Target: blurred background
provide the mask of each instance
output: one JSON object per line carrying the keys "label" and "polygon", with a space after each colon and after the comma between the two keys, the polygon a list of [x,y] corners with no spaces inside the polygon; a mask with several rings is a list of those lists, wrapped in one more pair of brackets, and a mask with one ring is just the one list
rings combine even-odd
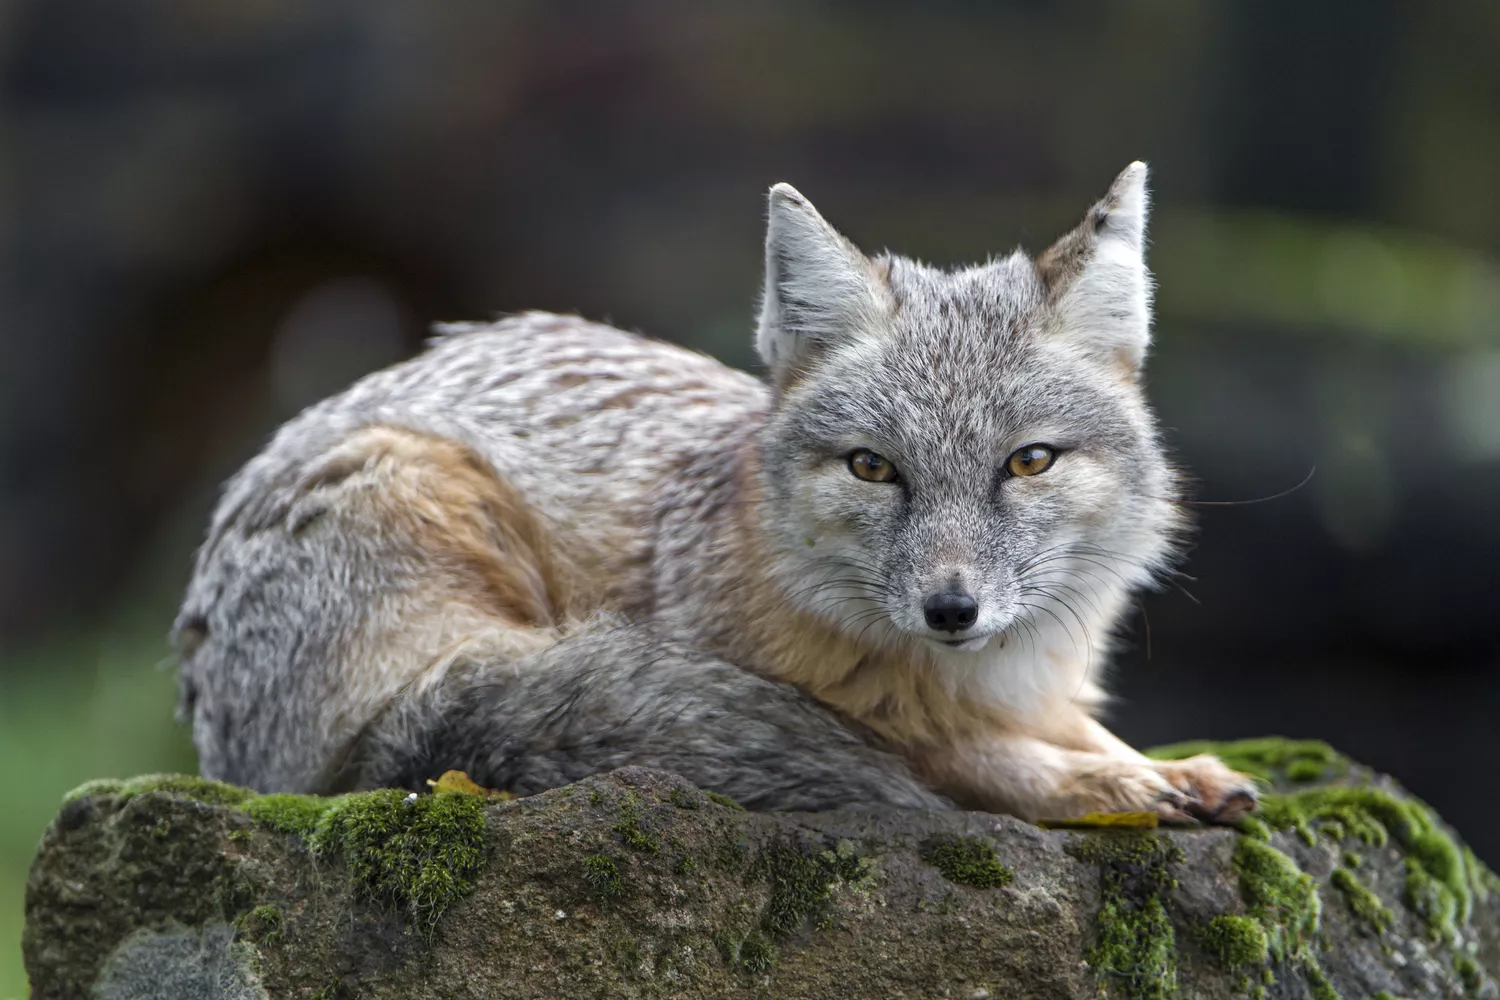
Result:
{"label": "blurred background", "polygon": [[540,307],[615,321],[748,365],[765,188],[790,179],[857,242],[951,264],[1047,242],[1073,224],[1129,160],[1152,162],[1156,204],[1151,262],[1161,285],[1151,392],[1199,500],[1246,500],[1306,487],[1264,504],[1206,507],[1183,587],[1145,598],[1119,665],[1117,731],[1136,744],[1272,733],[1321,737],[1408,784],[1466,833],[1481,856],[1500,865],[1500,739],[1500,39],[1500,4],[1367,1],[1357,9],[1284,0],[1235,3],[651,3],[112,0],[0,2],[0,769],[0,998],[24,992],[17,950],[26,865],[61,793],[88,777],[195,767],[186,734],[174,724],[164,636],[218,485],[297,409],[420,347],[428,323]]}

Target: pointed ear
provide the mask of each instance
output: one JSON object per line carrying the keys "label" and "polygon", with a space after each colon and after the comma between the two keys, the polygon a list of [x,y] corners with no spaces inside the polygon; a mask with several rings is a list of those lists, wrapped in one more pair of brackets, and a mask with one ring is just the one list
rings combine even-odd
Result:
{"label": "pointed ear", "polygon": [[871,329],[889,306],[889,288],[876,266],[822,218],[812,204],[790,185],[781,182],[772,188],[769,195],[765,282],[756,348],[778,388],[787,385],[823,348]]}
{"label": "pointed ear", "polygon": [[1037,266],[1053,308],[1049,326],[1056,334],[1113,360],[1132,377],[1138,373],[1150,342],[1151,279],[1144,262],[1145,233],[1148,211],[1147,166],[1137,160],[1120,173],[1108,191],[1077,228],[1060,239],[1039,258]]}

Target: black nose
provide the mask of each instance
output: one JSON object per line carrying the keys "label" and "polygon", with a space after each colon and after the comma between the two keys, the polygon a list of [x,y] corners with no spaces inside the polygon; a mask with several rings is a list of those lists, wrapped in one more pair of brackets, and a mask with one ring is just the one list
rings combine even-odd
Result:
{"label": "black nose", "polygon": [[924,611],[926,622],[930,628],[950,632],[957,632],[969,628],[978,620],[978,603],[967,591],[954,591],[950,590],[933,594],[927,598],[924,604]]}

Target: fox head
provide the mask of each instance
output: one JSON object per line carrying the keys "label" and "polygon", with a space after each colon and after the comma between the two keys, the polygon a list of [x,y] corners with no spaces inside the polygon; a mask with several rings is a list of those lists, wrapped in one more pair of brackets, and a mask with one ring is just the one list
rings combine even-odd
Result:
{"label": "fox head", "polygon": [[761,439],[763,523],[773,537],[787,588],[805,607],[874,642],[903,641],[931,650],[940,662],[974,665],[973,657],[1031,645],[1046,653],[1098,652],[1133,589],[1148,583],[1169,557],[1179,520],[1175,483],[1141,387],[1141,370],[1150,338],[1151,281],[1143,256],[1148,205],[1145,164],[1128,166],[1080,224],[1035,260],[1020,251],[975,267],[943,271],[894,254],[868,257],[830,226],[801,194],[783,183],[770,190],[765,287],[757,344],[773,385],[775,402]]}

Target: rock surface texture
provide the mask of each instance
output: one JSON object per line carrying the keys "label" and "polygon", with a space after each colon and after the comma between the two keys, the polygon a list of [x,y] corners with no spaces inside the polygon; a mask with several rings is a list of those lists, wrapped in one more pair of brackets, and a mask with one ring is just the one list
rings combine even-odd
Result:
{"label": "rock surface texture", "polygon": [[[1263,740],[1212,748],[1274,786],[1259,815],[1236,830],[1099,826],[1046,830],[1012,818],[975,813],[750,814],[669,774],[629,768],[527,799],[505,802],[468,794],[367,793],[335,799],[264,796],[194,778],[158,777],[88,785],[71,795],[43,841],[28,884],[24,953],[36,998],[576,998],[685,997],[848,998],[1364,998],[1500,997],[1500,882],[1418,801],[1318,744]],[[1185,745],[1160,752],[1177,756],[1204,748]]]}

